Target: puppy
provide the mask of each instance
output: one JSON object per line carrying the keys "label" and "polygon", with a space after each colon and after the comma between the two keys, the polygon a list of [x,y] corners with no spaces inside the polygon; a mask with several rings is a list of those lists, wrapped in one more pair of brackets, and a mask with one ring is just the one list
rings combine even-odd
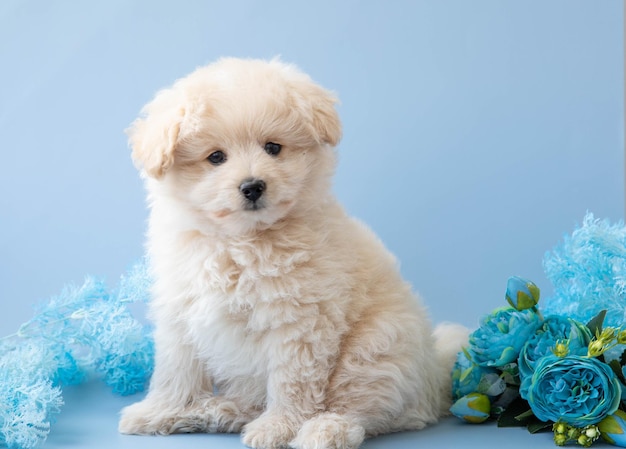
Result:
{"label": "puppy", "polygon": [[241,432],[244,445],[259,449],[291,448],[357,448],[365,438],[383,433],[422,428],[435,421],[449,408],[450,371],[455,355],[468,336],[464,328],[450,324],[433,331],[425,309],[398,272],[395,259],[366,226],[347,216],[330,191],[335,162],[334,149],[342,134],[333,96],[291,65],[276,61],[224,59],[197,70],[156,95],[128,131],[135,161],[143,171],[149,195],[150,215],[147,245],[154,282],[150,315],[155,325],[156,362],[146,399],[122,410],[119,431],[128,434],[167,434],[185,432]]}

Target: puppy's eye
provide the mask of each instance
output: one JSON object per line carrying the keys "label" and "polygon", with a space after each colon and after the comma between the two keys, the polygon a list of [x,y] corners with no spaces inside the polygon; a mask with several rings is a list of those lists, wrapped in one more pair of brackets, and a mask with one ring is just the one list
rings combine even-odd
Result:
{"label": "puppy's eye", "polygon": [[264,148],[266,152],[270,155],[275,156],[279,154],[282,148],[282,145],[273,142],[269,142],[265,144]]}
{"label": "puppy's eye", "polygon": [[226,156],[224,152],[218,150],[210,154],[207,159],[211,164],[215,165],[219,165],[225,162],[226,160]]}

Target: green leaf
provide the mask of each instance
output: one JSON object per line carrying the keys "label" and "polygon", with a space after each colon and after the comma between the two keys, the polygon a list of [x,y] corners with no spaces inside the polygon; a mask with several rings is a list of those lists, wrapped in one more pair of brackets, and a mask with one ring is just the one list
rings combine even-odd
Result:
{"label": "green leaf", "polygon": [[626,385],[626,379],[622,371],[622,367],[619,361],[618,361],[614,359],[609,362],[609,366],[611,367],[619,381],[623,384]]}
{"label": "green leaf", "polygon": [[626,349],[621,355],[619,361],[622,366],[626,365]]}
{"label": "green leaf", "polygon": [[553,423],[551,422],[545,422],[541,421],[534,417],[533,421],[528,424],[527,428],[530,433],[533,434],[552,429]]}
{"label": "green leaf", "polygon": [[515,419],[521,422],[526,422],[532,417],[534,417],[532,410],[528,410],[516,416],[515,415]]}
{"label": "green leaf", "polygon": [[492,404],[492,418],[497,419],[515,400],[519,399],[519,392],[518,388],[514,387],[507,386],[505,390]]}
{"label": "green leaf", "polygon": [[470,367],[462,371],[459,380],[459,382],[463,382],[471,372],[474,368],[473,366]]}
{"label": "green leaf", "polygon": [[587,323],[587,326],[591,332],[595,336],[602,332],[602,327],[607,311],[608,310],[603,310],[593,318]]}
{"label": "green leaf", "polygon": [[[524,400],[520,398],[517,398],[501,413],[497,421],[497,427],[525,427],[529,418],[526,414],[531,411],[528,403]],[[530,416],[534,418],[532,411]]]}

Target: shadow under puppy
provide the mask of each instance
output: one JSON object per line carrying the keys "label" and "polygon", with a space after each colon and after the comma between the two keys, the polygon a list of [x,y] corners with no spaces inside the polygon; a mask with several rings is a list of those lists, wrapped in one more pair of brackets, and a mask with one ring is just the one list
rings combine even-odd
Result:
{"label": "shadow under puppy", "polygon": [[131,434],[165,434],[185,432],[242,432],[243,443],[254,448],[357,448],[367,436],[422,427],[435,422],[449,408],[450,370],[456,354],[468,336],[462,326],[442,325],[433,332],[426,310],[397,271],[396,261],[367,227],[347,216],[330,191],[335,162],[334,148],[340,138],[341,128],[333,96],[293,66],[279,61],[223,59],[190,74],[156,95],[129,129],[133,157],[145,176],[150,213],[147,247],[154,281],[150,315],[155,324],[156,362],[146,399],[123,409],[118,430]]}

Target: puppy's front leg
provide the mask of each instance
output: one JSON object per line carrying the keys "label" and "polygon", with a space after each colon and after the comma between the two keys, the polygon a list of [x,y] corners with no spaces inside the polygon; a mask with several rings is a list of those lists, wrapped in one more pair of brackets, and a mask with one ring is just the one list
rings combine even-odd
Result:
{"label": "puppy's front leg", "polygon": [[202,429],[190,429],[188,423],[181,422],[181,417],[189,406],[202,398],[208,398],[211,393],[211,382],[205,375],[200,365],[196,359],[192,348],[183,342],[182,330],[168,323],[159,323],[154,334],[156,348],[155,369],[151,379],[149,392],[144,400],[127,407],[122,411],[119,426],[119,432],[127,434],[168,434],[180,431],[197,431]]}
{"label": "puppy's front leg", "polygon": [[244,427],[242,440],[244,444],[256,449],[275,449],[287,447],[297,433],[303,422],[312,416],[324,410],[324,400],[332,362],[335,358],[339,348],[338,344],[339,340],[329,328],[318,324],[315,328],[292,340],[287,340],[286,333],[277,332],[272,336],[275,340],[268,343],[273,352],[269,358],[271,362],[268,381],[268,402],[266,410],[261,416]]}
{"label": "puppy's front leg", "polygon": [[151,379],[149,392],[144,400],[127,407],[122,412],[119,424],[119,432],[129,434],[167,434],[172,433],[178,416],[187,404],[203,390],[210,392],[210,383],[203,374],[190,346],[184,343],[182,338],[182,330],[168,323],[164,322],[157,325],[154,336],[156,349],[155,360],[155,369]]}

